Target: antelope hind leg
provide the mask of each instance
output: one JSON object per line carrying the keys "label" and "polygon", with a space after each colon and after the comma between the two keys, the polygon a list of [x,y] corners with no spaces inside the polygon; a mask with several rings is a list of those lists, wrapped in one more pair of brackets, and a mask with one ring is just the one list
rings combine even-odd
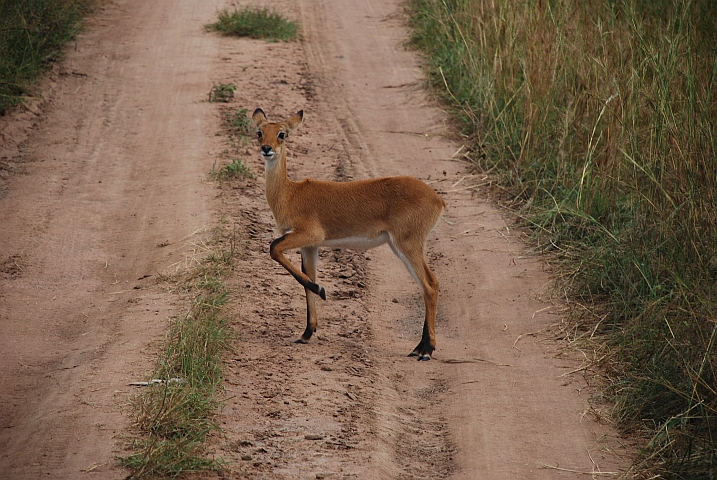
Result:
{"label": "antelope hind leg", "polygon": [[435,326],[438,300],[439,282],[425,261],[423,245],[412,241],[402,241],[398,239],[391,239],[390,244],[395,254],[400,258],[410,273],[422,288],[425,305],[425,316],[422,339],[415,349],[410,353],[408,357],[417,356],[419,361],[429,361],[435,348]]}
{"label": "antelope hind leg", "polygon": [[429,361],[435,349],[435,327],[437,312],[437,308],[439,287],[439,283],[437,279],[426,263],[422,254],[421,256],[422,266],[424,274],[421,283],[424,291],[425,309],[425,319],[421,341],[410,355],[417,356],[419,361]]}

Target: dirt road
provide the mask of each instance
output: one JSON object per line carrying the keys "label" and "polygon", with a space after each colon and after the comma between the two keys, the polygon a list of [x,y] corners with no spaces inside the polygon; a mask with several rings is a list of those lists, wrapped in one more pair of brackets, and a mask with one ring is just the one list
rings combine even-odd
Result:
{"label": "dirt road", "polygon": [[[117,0],[95,13],[62,64],[41,84],[44,100],[32,100],[27,111],[0,119],[0,167],[4,188],[0,204],[0,466],[3,478],[121,478],[127,473],[113,464],[128,426],[129,381],[145,378],[152,365],[154,346],[181,303],[157,284],[157,273],[170,269],[220,221],[232,223],[242,245],[231,282],[235,300],[229,314],[241,337],[227,366],[227,401],[219,420],[225,435],[214,440],[212,452],[226,460],[230,478],[398,478],[523,479],[584,478],[588,472],[617,472],[629,462],[612,452],[619,443],[607,428],[593,421],[583,378],[569,373],[581,364],[556,354],[557,345],[529,334],[557,321],[559,307],[538,301],[550,279],[536,259],[524,256],[524,246],[481,190],[482,176],[467,174],[465,165],[452,157],[461,146],[447,139],[444,115],[422,90],[418,57],[402,47],[406,34],[399,2],[392,0],[282,0],[271,4],[301,24],[301,41],[285,44],[223,38],[202,29],[226,3],[222,0]],[[232,82],[239,86],[231,109],[262,107],[274,121],[304,108],[305,122],[290,141],[289,176],[347,180],[405,173],[427,181],[448,203],[447,213],[428,241],[430,264],[441,281],[437,349],[431,362],[419,363],[405,357],[419,340],[424,306],[417,286],[387,247],[365,252],[327,250],[321,253],[319,278],[330,298],[319,306],[319,331],[308,345],[293,344],[305,325],[303,290],[267,257],[274,224],[263,196],[262,166],[254,145],[236,147],[220,134],[220,105],[205,102],[212,84]],[[259,178],[213,184],[207,176],[214,163],[225,161],[238,150]]]}

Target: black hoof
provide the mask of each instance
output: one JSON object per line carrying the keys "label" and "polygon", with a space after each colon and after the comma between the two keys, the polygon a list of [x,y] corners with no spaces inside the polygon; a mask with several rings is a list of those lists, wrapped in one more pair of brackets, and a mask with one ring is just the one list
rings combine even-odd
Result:
{"label": "black hoof", "polygon": [[318,295],[324,300],[326,300],[326,293],[324,288],[313,282],[309,282],[308,286],[307,288],[314,293]]}
{"label": "black hoof", "polygon": [[407,357],[418,357],[417,360],[420,361],[429,361],[434,350],[434,348],[424,346],[429,342],[422,341]]}
{"label": "black hoof", "polygon": [[419,361],[427,361],[431,360],[431,355],[426,353],[419,353],[416,351],[414,351],[409,354],[408,353],[408,357],[417,357],[418,362]]}
{"label": "black hoof", "polygon": [[304,344],[308,343],[316,329],[312,329],[307,327],[301,337],[294,342],[297,343]]}

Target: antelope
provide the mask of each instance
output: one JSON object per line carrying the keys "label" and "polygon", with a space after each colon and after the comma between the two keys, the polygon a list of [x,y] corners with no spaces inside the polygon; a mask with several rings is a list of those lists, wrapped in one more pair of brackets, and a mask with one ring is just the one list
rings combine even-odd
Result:
{"label": "antelope", "polygon": [[[270,256],[287,270],[305,289],[307,310],[307,327],[296,343],[307,343],[317,328],[316,295],[326,300],[326,290],[316,283],[319,247],[369,249],[387,243],[404,264],[411,275],[422,287],[425,304],[425,318],[421,341],[409,355],[418,357],[419,361],[429,361],[436,345],[435,332],[439,282],[426,263],[424,251],[427,237],[439,221],[446,205],[433,189],[418,179],[402,176],[343,182],[325,181],[310,179],[295,182],[288,179],[286,163],[286,139],[303,122],[303,110],[290,116],[285,122],[270,123],[262,109],[257,108],[252,116],[265,166],[265,194],[281,236],[270,243]],[[300,270],[288,260],[284,253],[295,249],[300,249],[302,265]]]}

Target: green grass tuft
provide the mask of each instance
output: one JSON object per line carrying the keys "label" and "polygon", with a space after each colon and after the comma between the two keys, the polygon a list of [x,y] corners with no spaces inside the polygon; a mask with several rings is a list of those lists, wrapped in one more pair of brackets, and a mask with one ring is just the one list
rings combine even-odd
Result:
{"label": "green grass tuft", "polygon": [[241,10],[230,11],[226,9],[217,14],[217,22],[207,25],[207,29],[214,30],[226,35],[246,37],[276,41],[289,41],[296,38],[298,29],[296,23],[288,20],[278,13],[265,8],[264,9],[248,7]]}
{"label": "green grass tuft", "polygon": [[250,168],[244,164],[243,160],[239,158],[233,158],[232,162],[223,166],[217,171],[213,171],[212,174],[217,180],[225,180],[230,178],[241,177],[253,179],[257,177]]}
{"label": "green grass tuft", "polygon": [[228,125],[233,129],[235,134],[245,137],[249,137],[254,133],[251,119],[248,116],[248,111],[245,109],[240,109],[233,113],[227,112],[225,118]]}
{"label": "green grass tuft", "polygon": [[210,91],[208,99],[210,103],[216,102],[220,102],[227,103],[234,98],[234,93],[236,90],[236,85],[232,83],[228,84],[218,84],[214,85]]}
{"label": "green grass tuft", "polygon": [[[224,123],[227,128],[232,145],[241,144],[246,144],[253,133],[253,128],[251,120],[247,115],[247,109],[240,109],[236,111],[225,110],[223,113]],[[219,170],[216,170],[214,165],[210,174],[214,178],[221,181],[233,178],[240,177],[252,179],[256,179],[256,174],[245,164],[241,158],[233,157],[231,163],[223,165]]]}

